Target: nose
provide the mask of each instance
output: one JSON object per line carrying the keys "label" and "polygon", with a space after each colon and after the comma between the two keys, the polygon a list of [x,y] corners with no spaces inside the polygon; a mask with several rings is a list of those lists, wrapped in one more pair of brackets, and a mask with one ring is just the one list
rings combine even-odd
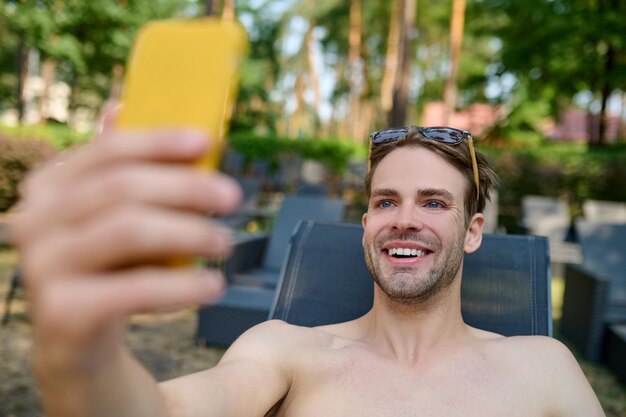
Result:
{"label": "nose", "polygon": [[424,225],[418,209],[412,205],[402,205],[395,211],[391,226],[395,230],[402,232],[411,230],[418,231],[422,230]]}

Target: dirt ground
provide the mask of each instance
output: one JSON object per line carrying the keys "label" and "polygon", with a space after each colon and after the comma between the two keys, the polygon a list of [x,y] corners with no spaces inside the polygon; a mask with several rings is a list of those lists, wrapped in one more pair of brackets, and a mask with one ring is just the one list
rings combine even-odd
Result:
{"label": "dirt ground", "polygon": [[[194,310],[185,310],[178,312],[159,315],[145,315],[132,317],[128,332],[128,344],[137,356],[159,381],[185,374],[206,369],[215,365],[223,353],[222,349],[200,347],[194,344],[194,337],[196,322]],[[26,307],[21,290],[11,307],[11,318],[7,325],[0,326],[0,417],[39,417],[43,415],[29,361],[29,354],[31,347],[31,328],[26,312]],[[0,312],[4,313],[5,306],[4,302],[8,291],[12,269],[15,259],[14,254],[0,251]]]}
{"label": "dirt ground", "polygon": [[[131,320],[128,333],[128,342],[131,348],[158,380],[163,380],[188,373],[205,369],[214,365],[222,355],[223,350],[195,346],[194,339],[196,317],[193,309],[155,316],[149,315],[135,317]],[[23,293],[20,291],[11,309],[13,313],[10,322],[4,326],[0,326],[0,417],[39,417],[43,415],[41,409],[35,382],[30,369],[29,356],[31,345],[31,327],[27,316]],[[618,383],[612,373],[601,365],[595,365],[580,361],[582,367],[598,396],[608,417],[626,417],[626,385]],[[4,302],[9,286],[12,268],[16,261],[14,252],[0,250],[0,312],[4,312]]]}

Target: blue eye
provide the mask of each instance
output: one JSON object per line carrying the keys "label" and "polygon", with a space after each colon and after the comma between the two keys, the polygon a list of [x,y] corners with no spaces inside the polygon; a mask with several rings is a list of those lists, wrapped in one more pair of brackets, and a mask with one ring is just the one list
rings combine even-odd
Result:
{"label": "blue eye", "polygon": [[441,202],[434,200],[429,200],[426,205],[428,208],[435,209],[443,208],[443,204]]}
{"label": "blue eye", "polygon": [[389,200],[382,200],[382,201],[378,203],[378,207],[383,208],[388,208],[393,207],[393,203]]}

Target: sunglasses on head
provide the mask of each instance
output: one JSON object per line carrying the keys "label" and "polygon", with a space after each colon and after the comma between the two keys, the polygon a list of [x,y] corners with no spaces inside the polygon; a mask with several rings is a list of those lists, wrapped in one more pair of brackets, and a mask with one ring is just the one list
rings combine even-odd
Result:
{"label": "sunglasses on head", "polygon": [[[477,163],[473,144],[473,140],[470,132],[464,130],[446,127],[417,127],[420,134],[429,139],[435,141],[451,145],[457,145],[467,139],[470,152],[474,179],[477,191],[477,201],[479,197],[479,180]],[[397,141],[406,137],[409,127],[403,127],[378,131],[370,134],[370,155],[371,153],[371,147],[382,144]]]}

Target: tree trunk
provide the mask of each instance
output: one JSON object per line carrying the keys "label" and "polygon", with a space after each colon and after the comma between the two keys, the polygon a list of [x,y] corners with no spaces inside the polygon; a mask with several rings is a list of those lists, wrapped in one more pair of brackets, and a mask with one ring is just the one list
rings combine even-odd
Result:
{"label": "tree trunk", "polygon": [[67,124],[73,127],[76,120],[76,113],[78,108],[77,104],[78,90],[78,76],[76,71],[73,68],[70,77],[70,93],[68,101],[68,119]]}
{"label": "tree trunk", "polygon": [[388,115],[388,126],[404,126],[407,118],[408,96],[408,91],[411,74],[411,42],[415,28],[415,17],[417,5],[417,0],[404,0],[403,17],[401,27],[401,48],[402,54],[399,61],[399,71],[394,85],[392,107]]}
{"label": "tree trunk", "polygon": [[359,127],[362,123],[361,110],[361,100],[364,88],[363,68],[364,62],[362,59],[362,0],[351,0],[350,9],[349,55],[348,53],[349,78],[350,85],[349,96],[349,134],[354,141],[360,139],[360,131]]}
{"label": "tree trunk", "polygon": [[233,0],[223,0],[223,4],[222,17],[225,20],[234,20],[235,18],[235,1]]}
{"label": "tree trunk", "polygon": [[303,75],[299,74],[296,79],[294,89],[296,101],[296,107],[290,118],[288,131],[290,138],[296,138],[301,136],[306,124],[306,104],[304,94],[305,96],[305,85]]}
{"label": "tree trunk", "polygon": [[598,136],[597,119],[593,113],[591,109],[591,103],[587,109],[587,125],[588,145],[591,147],[598,146],[599,140]]}
{"label": "tree trunk", "polygon": [[387,113],[391,111],[393,100],[393,92],[399,64],[399,58],[400,42],[402,22],[402,14],[404,7],[404,0],[393,0],[390,21],[389,31],[387,41],[387,49],[385,63],[385,68],[381,88],[381,105],[383,112]]}
{"label": "tree trunk", "polygon": [[55,80],[56,62],[50,58],[46,58],[42,64],[41,73],[43,84],[42,94],[39,100],[39,108],[40,122],[45,122],[50,116],[49,112],[50,108],[50,89]]}
{"label": "tree trunk", "polygon": [[23,36],[21,35],[16,56],[18,81],[15,92],[16,96],[17,118],[20,124],[23,122],[25,114],[25,96],[24,92],[25,88],[26,80],[28,76],[28,61],[29,49],[26,44]]}
{"label": "tree trunk", "polygon": [[212,16],[217,14],[218,4],[219,0],[205,0],[205,15],[208,16]]}
{"label": "tree trunk", "polygon": [[626,91],[622,91],[621,98],[621,113],[620,111],[621,116],[619,120],[618,137],[623,140],[626,139],[626,122],[625,124],[626,118]]}
{"label": "tree trunk", "polygon": [[599,116],[598,131],[598,146],[604,146],[607,142],[606,132],[607,122],[607,116],[606,112],[608,101],[613,89],[610,79],[610,75],[614,69],[615,63],[615,49],[613,45],[609,45],[607,50],[604,68],[604,77],[602,77],[601,100],[601,107]]}
{"label": "tree trunk", "polygon": [[305,36],[304,45],[307,58],[307,63],[310,80],[310,83],[313,95],[313,118],[314,122],[313,129],[313,135],[318,136],[320,127],[319,112],[321,105],[321,94],[320,79],[315,62],[315,56],[314,52],[315,44],[315,39],[313,35],[313,32],[315,25],[313,21],[311,21]]}
{"label": "tree trunk", "polygon": [[[329,131],[329,135],[339,137],[349,137],[349,132],[347,124],[347,117],[344,117],[340,108],[342,100],[335,96],[331,97],[331,103],[333,107],[331,119],[331,125],[328,130]],[[346,61],[342,56],[334,67],[335,77],[336,80],[343,80],[347,75],[348,70]]]}
{"label": "tree trunk", "polygon": [[466,0],[453,0],[451,21],[450,22],[450,73],[445,85],[444,96],[444,101],[446,110],[445,117],[445,124],[448,124],[450,119],[456,108],[457,96],[457,84],[459,64],[459,60],[463,38]]}
{"label": "tree trunk", "polygon": [[118,100],[121,98],[122,86],[123,88],[124,69],[123,65],[118,63],[113,66],[112,70],[110,91],[109,92],[109,98],[113,100]]}

